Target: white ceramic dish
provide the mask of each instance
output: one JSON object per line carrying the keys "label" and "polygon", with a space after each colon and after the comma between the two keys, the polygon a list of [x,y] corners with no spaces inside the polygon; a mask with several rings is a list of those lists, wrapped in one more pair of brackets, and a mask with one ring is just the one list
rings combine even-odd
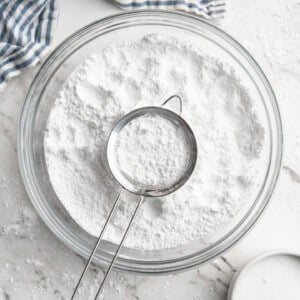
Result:
{"label": "white ceramic dish", "polygon": [[241,271],[237,272],[232,281],[229,290],[227,300],[276,300],[296,300],[300,299],[300,253],[298,252],[287,250],[278,250],[274,251],[268,252],[250,261]]}

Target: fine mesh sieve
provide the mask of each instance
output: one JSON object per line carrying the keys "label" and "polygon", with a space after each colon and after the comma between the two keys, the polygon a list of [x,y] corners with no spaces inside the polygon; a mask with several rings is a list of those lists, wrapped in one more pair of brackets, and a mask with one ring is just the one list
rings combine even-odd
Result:
{"label": "fine mesh sieve", "polygon": [[[109,167],[113,175],[122,187],[115,201],[91,254],[72,295],[71,299],[74,299],[75,295],[86,272],[99,245],[105,230],[113,215],[122,195],[123,191],[126,190],[139,196],[139,200],[132,215],[125,231],[111,262],[105,275],[95,296],[95,300],[99,296],[120,251],[132,223],[145,197],[158,197],[165,196],[175,191],[184,185],[193,172],[197,158],[197,145],[195,137],[190,127],[185,120],[181,117],[182,111],[182,99],[177,95],[173,95],[163,102],[161,107],[152,106],[140,108],[132,111],[119,120],[112,130],[109,137],[107,145],[107,159]],[[118,137],[120,133],[131,121],[146,115],[159,116],[169,121],[176,127],[182,130],[184,135],[188,151],[188,162],[184,171],[174,182],[155,188],[148,188],[124,175],[120,169],[118,163],[116,150]],[[180,115],[170,110],[162,107],[165,105],[172,99],[178,99],[179,111]]]}

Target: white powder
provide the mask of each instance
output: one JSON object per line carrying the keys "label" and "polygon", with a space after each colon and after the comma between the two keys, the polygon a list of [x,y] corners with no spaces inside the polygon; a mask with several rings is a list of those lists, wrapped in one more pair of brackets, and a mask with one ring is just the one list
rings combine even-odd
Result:
{"label": "white powder", "polygon": [[299,256],[282,253],[274,254],[261,258],[245,267],[235,281],[231,297],[232,300],[244,299],[242,300],[267,300],[265,299],[280,300],[287,299],[292,300],[296,300],[300,299],[300,287],[299,283],[300,279],[300,260]]}
{"label": "white powder", "polygon": [[119,133],[116,145],[116,156],[120,171],[130,181],[142,188],[147,189],[157,189],[170,187],[180,179],[181,179],[187,169],[189,161],[189,146],[186,139],[184,130],[166,118],[156,115],[147,114],[131,120]]}
{"label": "white powder", "polygon": [[[148,35],[140,39],[108,47],[86,59],[71,75],[61,90],[50,115],[45,136],[45,154],[51,183],[58,197],[74,220],[90,234],[98,236],[114,200],[120,188],[109,171],[106,159],[106,146],[109,134],[114,125],[120,118],[134,109],[144,106],[158,106],[172,94],[179,94],[183,100],[183,117],[190,125],[196,137],[198,149],[197,164],[191,177],[185,185],[174,193],[165,197],[146,199],[125,243],[129,247],[149,250],[176,247],[194,240],[206,243],[232,221],[242,207],[256,197],[258,186],[266,167],[265,156],[265,131],[254,102],[239,76],[229,64],[204,54],[186,43],[173,38],[154,35]],[[113,241],[118,240],[128,219],[130,200],[125,204],[118,208],[117,215],[109,229],[107,238]],[[136,152],[132,147],[119,162],[129,157],[138,157]],[[145,180],[144,166],[136,177]],[[158,171],[157,167],[150,172]]]}

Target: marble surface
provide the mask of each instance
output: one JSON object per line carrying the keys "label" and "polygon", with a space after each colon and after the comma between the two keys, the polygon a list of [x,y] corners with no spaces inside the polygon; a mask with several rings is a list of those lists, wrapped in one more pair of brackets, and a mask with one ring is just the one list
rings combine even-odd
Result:
{"label": "marble surface", "polygon": [[[300,251],[300,135],[300,2],[296,0],[254,0],[250,1],[228,0],[228,12],[225,18],[214,23],[229,33],[245,46],[263,68],[273,87],[277,96],[283,120],[285,144],[283,165],[279,181],[270,206],[252,231],[238,244],[224,255],[227,260],[219,259],[212,263],[194,270],[172,276],[152,277],[142,277],[114,273],[105,291],[105,299],[149,300],[158,299],[190,300],[194,299],[217,300],[225,300],[229,283],[234,273],[252,258],[267,250],[278,248],[287,248]],[[18,166],[16,147],[18,118],[30,83],[40,66],[36,67],[11,80],[4,91],[0,93],[0,282],[0,299],[69,299],[77,277],[84,264],[84,260],[60,243],[41,221],[34,210],[23,187]],[[60,5],[60,14],[53,47],[74,31],[94,20],[119,11],[112,2],[105,0],[61,0]],[[104,275],[101,269],[93,267],[89,273],[89,284],[85,284],[79,299],[90,299],[98,280]]]}

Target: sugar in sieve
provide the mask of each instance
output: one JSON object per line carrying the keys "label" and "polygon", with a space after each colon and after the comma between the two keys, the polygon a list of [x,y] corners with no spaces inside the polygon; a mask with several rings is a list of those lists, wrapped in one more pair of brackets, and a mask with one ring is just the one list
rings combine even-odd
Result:
{"label": "sugar in sieve", "polygon": [[[132,111],[119,120],[112,130],[109,137],[107,145],[107,161],[112,174],[120,184],[121,188],[114,202],[113,206],[103,227],[97,241],[75,288],[71,299],[75,299],[74,298],[82,280],[87,271],[90,264],[103,236],[106,228],[112,217],[121,198],[123,191],[126,190],[140,197],[121,240],[111,262],[96,294],[95,297],[96,300],[102,290],[110,272],[116,260],[128,233],[131,225],[142,204],[145,197],[158,197],[165,196],[175,191],[184,185],[193,172],[197,158],[197,145],[195,137],[190,127],[185,120],[181,117],[182,111],[182,99],[177,95],[173,95],[163,102],[161,106],[153,106],[143,107]],[[121,131],[131,122],[136,119],[147,115],[158,116],[167,120],[173,124],[177,128],[183,131],[188,151],[188,160],[184,172],[172,183],[153,188],[154,187],[149,188],[139,183],[124,175],[118,163],[116,150],[117,148],[117,141]],[[163,107],[172,99],[177,99],[179,106],[179,114]]]}

